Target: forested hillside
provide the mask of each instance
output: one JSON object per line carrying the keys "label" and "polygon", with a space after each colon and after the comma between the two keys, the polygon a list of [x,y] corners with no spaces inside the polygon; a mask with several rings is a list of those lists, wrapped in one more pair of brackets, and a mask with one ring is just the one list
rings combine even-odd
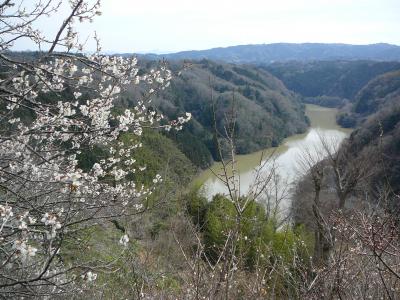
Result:
{"label": "forested hillside", "polygon": [[[400,157],[400,125],[400,71],[393,71],[378,76],[369,81],[354,97],[351,103],[350,103],[340,111],[337,117],[337,121],[343,126],[348,127],[356,127],[348,139],[341,147],[338,151],[341,153],[341,167],[347,175],[351,174],[353,168],[360,169],[361,165],[370,171],[369,175],[351,179],[356,181],[351,183],[356,191],[356,185],[362,186],[363,191],[367,190],[371,193],[380,193],[384,188],[389,188],[392,193],[398,194],[400,190],[400,173],[399,169]],[[397,202],[391,203],[393,207],[400,207]]]}
{"label": "forested hillside", "polygon": [[353,127],[365,120],[368,116],[377,112],[381,109],[393,107],[399,103],[400,97],[400,71],[392,71],[394,72],[389,72],[376,77],[366,84],[355,96],[351,103],[341,109],[337,117],[338,123],[345,127]]}
{"label": "forested hillside", "polygon": [[[214,141],[214,111],[217,130],[222,134],[233,109],[236,120],[236,149],[238,154],[250,153],[263,148],[278,145],[284,137],[297,133],[304,132],[308,125],[304,113],[304,107],[300,101],[300,97],[287,89],[281,81],[266,71],[252,66],[223,64],[205,60],[198,62],[193,62],[172,82],[170,87],[153,100],[153,105],[171,119],[184,112],[190,112],[194,119],[179,133],[172,132],[167,135],[176,140],[180,148],[196,165],[204,168],[213,160],[219,160]],[[129,106],[136,91],[132,91],[123,97],[122,105]],[[170,67],[178,71],[182,66],[177,64]],[[149,62],[150,67],[153,62]]]}
{"label": "forested hillside", "polygon": [[191,59],[208,59],[236,63],[253,63],[255,64],[288,61],[339,60],[361,60],[365,59],[383,61],[400,60],[400,47],[395,45],[385,44],[357,45],[345,44],[302,43],[298,44],[288,43],[276,43],[274,44],[241,45],[223,48],[215,48],[206,50],[192,51],[185,51],[176,53],[160,55],[146,55],[146,57],[154,59],[163,57],[170,60]]}
{"label": "forested hillside", "polygon": [[390,107],[392,104],[399,103],[400,97],[400,70],[392,72],[386,73],[372,80],[366,85],[361,89],[355,98],[353,111],[361,115],[369,115],[376,112],[381,109],[385,107]]}
{"label": "forested hillside", "polygon": [[[345,298],[358,294],[361,286],[366,287],[364,292],[374,296],[381,289],[389,298],[397,299],[399,292],[397,288],[386,289],[397,281],[399,272],[398,263],[399,243],[398,239],[400,199],[400,122],[399,71],[394,71],[379,76],[373,79],[361,89],[338,118],[345,125],[349,124],[356,127],[348,139],[338,146],[335,140],[320,135],[318,144],[304,150],[298,162],[305,174],[297,182],[293,197],[292,207],[293,219],[295,223],[314,231],[314,259],[331,262],[341,260],[346,261],[346,271],[340,277],[338,285]],[[325,273],[325,284],[334,280],[333,269],[337,275],[340,267],[331,266],[332,269]],[[363,273],[373,275],[365,277],[358,275]],[[353,282],[347,286],[345,282]],[[386,285],[382,290],[381,284]]]}
{"label": "forested hillside", "polygon": [[358,92],[371,80],[377,76],[388,72],[400,69],[400,62],[394,62],[358,61],[314,61],[312,62],[298,62],[276,63],[263,66],[267,70],[284,82],[287,87],[303,96],[305,102],[323,105],[333,107],[339,107],[354,100]]}
{"label": "forested hillside", "polygon": [[[399,194],[400,190],[400,81],[400,71],[394,71],[382,75],[370,81],[357,95],[350,112],[342,112],[339,117],[339,121],[343,121],[346,117],[353,120],[360,125],[352,134],[349,140],[349,146],[354,156],[367,157],[368,153],[373,155],[377,162],[375,166],[376,172],[371,176],[371,180],[368,186],[373,188],[376,186],[389,186],[395,194]],[[400,206],[397,200],[397,203],[392,203],[393,206],[399,208]]]}

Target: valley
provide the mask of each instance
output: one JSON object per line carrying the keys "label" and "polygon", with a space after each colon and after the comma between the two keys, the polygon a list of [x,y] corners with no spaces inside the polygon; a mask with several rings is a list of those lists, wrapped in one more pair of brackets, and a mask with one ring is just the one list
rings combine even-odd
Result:
{"label": "valley", "polygon": [[[350,134],[351,130],[342,128],[336,124],[336,119],[337,109],[320,107],[315,105],[307,104],[305,112],[310,121],[310,126],[306,133],[294,135],[284,139],[280,146],[259,151],[246,155],[237,155],[236,158],[237,164],[236,164],[240,179],[240,190],[243,195],[247,193],[249,188],[253,183],[256,170],[260,170],[258,166],[263,166],[260,171],[268,175],[271,170],[273,164],[276,166],[278,175],[284,179],[285,184],[294,185],[297,177],[301,175],[297,163],[303,148],[312,148],[318,145],[320,136],[337,142],[339,147],[340,142]],[[195,179],[195,183],[199,184],[203,184],[204,192],[207,198],[211,200],[214,195],[218,193],[227,194],[226,186],[214,175],[221,173],[221,164],[217,162],[212,165],[209,170],[204,171]],[[285,203],[281,203],[281,210],[289,210],[291,198],[287,194]],[[267,158],[272,162],[266,163]]]}
{"label": "valley", "polygon": [[[400,46],[382,43],[365,45],[306,43],[297,44],[283,43],[246,45],[155,55],[109,54],[98,49],[92,55],[82,51],[72,24],[100,15],[97,3],[91,8],[83,1],[70,1],[71,15],[61,26],[54,42],[33,31],[31,24],[41,17],[58,13],[56,8],[41,3],[30,14],[21,9],[6,15],[22,22],[2,24],[17,39],[25,37],[38,45],[34,51],[14,51],[11,41],[0,40],[0,262],[0,297],[6,299],[213,299],[400,299]],[[14,7],[14,0],[0,4],[0,15]]]}

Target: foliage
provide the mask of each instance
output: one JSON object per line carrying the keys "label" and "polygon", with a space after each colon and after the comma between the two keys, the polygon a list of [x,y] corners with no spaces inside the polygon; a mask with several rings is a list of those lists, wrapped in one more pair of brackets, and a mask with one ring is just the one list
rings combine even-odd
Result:
{"label": "foliage", "polygon": [[198,130],[192,128],[191,124],[185,127],[182,131],[178,132],[172,132],[167,135],[176,143],[178,147],[190,160],[194,165],[202,169],[209,167],[213,163],[213,158],[211,154],[215,151],[212,146],[212,141],[210,133],[206,131],[202,131],[198,132]]}
{"label": "foliage", "polygon": [[343,107],[345,104],[349,102],[349,100],[342,98],[334,96],[328,96],[322,95],[324,96],[310,97],[304,97],[303,100],[304,103],[312,104],[322,106],[324,107],[337,108]]}
{"label": "foliage", "polygon": [[[390,200],[386,208],[396,215],[399,208],[396,198],[399,191],[399,152],[398,141],[400,137],[398,124],[400,120],[399,110],[400,88],[399,82],[400,75],[399,71],[392,71],[376,77],[365,85],[358,93],[353,104],[346,107],[338,114],[337,121],[344,127],[356,127],[349,138],[340,147],[336,147],[336,152],[333,157],[337,156],[340,166],[339,171],[343,176],[347,176],[355,170],[368,169],[368,176],[362,176],[353,183],[352,191],[353,195],[369,193],[369,202],[376,202],[383,190],[390,189]],[[307,207],[308,213],[304,209],[304,202],[309,202],[310,196],[304,195],[311,192],[307,184],[311,180],[307,176],[298,184],[300,188],[296,189],[294,205],[299,212],[294,218],[307,219],[307,215],[312,211],[311,206]],[[332,188],[335,181],[324,183],[326,189]],[[339,178],[340,186],[344,186],[345,178]],[[329,192],[325,190],[323,196],[329,198],[326,202],[333,201],[327,196]],[[329,166],[329,159],[325,159],[323,163]],[[322,210],[331,210],[329,205]]]}
{"label": "foliage", "polygon": [[357,119],[353,114],[346,112],[341,112],[336,116],[336,120],[338,124],[345,128],[353,128],[355,127],[357,123]]}
{"label": "foliage", "polygon": [[361,89],[356,98],[353,109],[355,113],[363,115],[369,115],[378,111],[381,107],[382,109],[385,105],[389,105],[388,101],[393,101],[392,99],[400,96],[400,71],[396,71],[392,72],[389,72],[375,78],[369,82],[366,86]]}
{"label": "foliage", "polygon": [[400,95],[400,71],[392,71],[378,76],[367,83],[357,94],[352,104],[343,107],[340,112],[337,119],[339,124],[345,127],[351,126],[354,127],[373,114],[387,107],[397,106]]}
{"label": "foliage", "polygon": [[[289,263],[298,249],[305,254],[312,248],[312,240],[302,226],[293,229],[288,225],[276,230],[276,220],[267,218],[265,207],[259,203],[253,201],[247,205],[243,213],[243,217],[239,232],[239,242],[236,255],[240,257],[245,262],[242,267],[250,270],[254,269],[256,265],[265,263],[270,259],[282,259],[285,263]],[[222,249],[227,241],[229,233],[233,230],[236,225],[236,210],[234,204],[225,197],[218,194],[208,203],[200,196],[197,190],[191,192],[187,200],[188,212],[196,224],[202,224],[199,228],[204,237],[205,252],[204,254],[212,263],[218,263]],[[304,255],[304,260],[308,257]]]}
{"label": "foliage", "polygon": [[[381,192],[377,187],[389,186],[391,191],[390,194],[398,195],[400,192],[400,152],[399,142],[400,138],[400,107],[398,103],[383,107],[376,113],[370,116],[351,136],[349,140],[348,146],[353,155],[349,160],[349,166],[355,157],[366,156],[371,153],[375,153],[374,158],[374,165],[370,166],[375,170],[368,183],[368,189],[373,195]],[[396,216],[400,208],[395,196],[390,203],[390,209]]]}
{"label": "foliage", "polygon": [[[361,89],[371,80],[377,76],[388,72],[400,69],[400,63],[396,62],[360,61],[338,61],[291,62],[281,63],[277,63],[264,66],[267,70],[284,82],[287,87],[305,97],[316,97],[327,96],[353,100]],[[336,103],[342,105],[343,100]],[[321,105],[325,103],[320,101]]]}
{"label": "foliage", "polygon": [[[146,172],[137,172],[132,176],[132,180],[138,184],[144,184],[148,186],[152,185],[154,177],[158,174],[163,174],[166,180],[174,181],[176,186],[181,185],[186,186],[191,179],[194,173],[194,168],[188,159],[177,147],[173,142],[161,133],[154,130],[145,130],[140,140],[142,146],[136,149],[132,156],[136,159],[136,162],[139,167],[146,168]],[[137,137],[129,133],[122,135],[121,141],[122,139],[126,145],[134,145],[138,141]]]}
{"label": "foliage", "polygon": [[[161,94],[159,99],[155,101],[155,105],[166,115],[171,118],[184,111],[188,111],[192,113],[194,121],[182,131],[173,135],[180,148],[197,166],[206,167],[210,162],[210,153],[214,160],[219,160],[218,153],[215,147],[214,137],[213,104],[214,106],[218,132],[224,132],[226,124],[226,117],[230,114],[233,105],[237,119],[236,149],[239,154],[249,153],[273,145],[278,145],[284,137],[305,131],[307,124],[304,114],[304,107],[300,102],[298,96],[287,90],[281,82],[267,72],[252,66],[236,66],[203,60],[199,62],[192,62],[172,84],[170,89]],[[177,68],[172,65],[172,69]]]}
{"label": "foliage", "polygon": [[206,215],[208,203],[208,199],[201,195],[200,188],[202,187],[193,187],[189,192],[184,195],[184,200],[186,208],[187,213],[192,219],[193,224],[202,230],[205,224],[206,220]]}

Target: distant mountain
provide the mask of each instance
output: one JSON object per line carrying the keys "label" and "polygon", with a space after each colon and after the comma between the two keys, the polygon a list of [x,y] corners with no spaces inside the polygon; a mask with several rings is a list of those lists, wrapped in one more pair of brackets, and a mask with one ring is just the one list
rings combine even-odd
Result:
{"label": "distant mountain", "polygon": [[294,44],[290,43],[276,43],[272,44],[242,45],[223,48],[215,48],[206,50],[190,51],[186,51],[159,55],[155,54],[146,54],[145,57],[151,59],[159,59],[164,58],[170,60],[175,60],[190,59],[195,60],[208,59],[233,63],[268,63],[290,61],[335,60],[368,60],[387,61],[400,60],[400,46],[382,43],[377,44],[365,45],[337,44],[309,43]]}

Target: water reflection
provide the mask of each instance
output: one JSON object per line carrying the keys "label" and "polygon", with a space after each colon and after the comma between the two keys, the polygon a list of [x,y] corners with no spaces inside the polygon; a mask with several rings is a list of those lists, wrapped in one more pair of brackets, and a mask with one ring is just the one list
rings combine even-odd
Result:
{"label": "water reflection", "polygon": [[[350,130],[339,127],[336,123],[335,118],[337,111],[336,109],[325,108],[313,105],[307,105],[306,109],[306,113],[312,123],[309,129],[306,133],[292,136],[284,140],[280,147],[268,149],[247,155],[241,155],[237,156],[237,166],[240,176],[240,190],[241,194],[247,193],[251,185],[254,181],[255,171],[260,165],[260,161],[266,161],[261,158],[265,158],[273,155],[277,172],[285,183],[285,186],[293,182],[298,174],[297,162],[304,146],[310,149],[320,141],[320,136],[334,141],[338,144],[350,134]],[[213,173],[219,173],[221,169],[221,163],[216,163],[210,168],[214,171],[208,170],[202,173],[195,181],[203,184],[205,195],[210,199],[217,193],[227,194],[227,190],[225,186]],[[269,172],[272,164],[271,161],[264,166],[264,172]],[[285,209],[289,204],[287,200],[286,203],[282,203],[280,208]]]}

